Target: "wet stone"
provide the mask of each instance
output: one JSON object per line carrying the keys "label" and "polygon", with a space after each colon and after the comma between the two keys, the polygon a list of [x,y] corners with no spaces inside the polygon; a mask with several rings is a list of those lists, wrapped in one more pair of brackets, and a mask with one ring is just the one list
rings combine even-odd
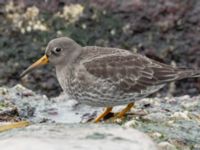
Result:
{"label": "wet stone", "polygon": [[[152,98],[145,98],[140,100],[135,103],[135,107],[129,112],[125,118],[113,123],[109,119],[104,122],[99,123],[97,127],[102,125],[102,128],[105,124],[112,123],[111,126],[114,131],[117,123],[119,128],[127,128],[132,129],[134,128],[147,134],[157,143],[167,142],[174,147],[174,146],[179,149],[190,149],[195,147],[198,149],[200,138],[199,134],[200,132],[200,96],[191,97],[187,95],[186,96],[176,97]],[[17,85],[11,88],[1,87],[0,90],[0,111],[3,112],[3,116],[6,116],[5,112],[13,112],[17,111],[17,114],[13,113],[9,113],[12,117],[0,121],[9,121],[26,120],[35,125],[30,126],[30,129],[37,127],[39,130],[44,128],[44,135],[48,132],[47,136],[54,133],[45,130],[50,126],[52,131],[55,131],[55,136],[57,135],[57,131],[61,132],[59,128],[63,128],[63,132],[68,133],[63,126],[67,125],[78,127],[77,125],[89,125],[91,128],[91,124],[86,123],[89,119],[90,121],[102,112],[103,108],[99,108],[83,105],[71,99],[66,95],[62,94],[60,96],[53,98],[48,98],[47,96],[38,94],[20,85]],[[3,133],[0,134],[0,138],[8,137],[9,132],[14,135],[7,140],[10,142],[15,142],[12,144],[17,144],[21,141],[15,141],[22,138],[16,139],[15,136],[19,134],[19,132],[26,132],[29,127],[27,128],[14,130]],[[34,137],[30,137],[31,140],[27,139],[27,143],[34,142],[29,144],[38,145],[35,143],[41,143],[40,146],[49,146],[49,150],[52,145],[48,143],[46,145]],[[104,139],[105,135],[96,131],[95,133],[87,136],[87,139],[94,138],[100,140]],[[114,107],[113,112],[118,112],[125,106],[120,106],[118,107]],[[115,138],[116,141],[122,138],[120,138]],[[125,135],[129,137],[125,130]],[[38,130],[37,134],[41,134]],[[49,123],[47,124],[40,124],[42,123]],[[59,140],[57,140],[58,144]]]}
{"label": "wet stone", "polygon": [[0,103],[0,122],[5,121],[15,121],[19,120],[18,115],[19,117],[18,111],[16,107],[10,103],[6,102],[3,100],[1,100]]}
{"label": "wet stone", "polygon": [[30,144],[32,149],[42,150],[46,149],[51,150],[64,150],[68,149],[73,150],[85,150],[85,149],[89,150],[100,149],[109,150],[114,148],[117,150],[123,150],[121,149],[131,150],[135,149],[136,150],[142,149],[143,150],[158,150],[157,147],[148,136],[134,129],[128,128],[122,128],[116,125],[94,124],[39,124],[37,125],[32,125],[24,129],[17,129],[7,132],[0,133],[0,147],[4,150],[9,150],[15,147],[21,150],[26,150],[30,148]]}
{"label": "wet stone", "polygon": [[157,112],[158,113],[151,113],[143,117],[143,119],[155,122],[163,122],[167,120],[168,119],[168,115],[167,117],[166,114],[161,113]]}
{"label": "wet stone", "polygon": [[167,142],[162,142],[158,144],[160,149],[161,150],[177,150],[177,148],[173,145]]}

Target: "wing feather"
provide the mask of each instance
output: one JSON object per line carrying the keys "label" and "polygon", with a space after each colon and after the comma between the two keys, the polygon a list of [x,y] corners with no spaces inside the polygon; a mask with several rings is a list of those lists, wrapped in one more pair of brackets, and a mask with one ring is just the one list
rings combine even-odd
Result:
{"label": "wing feather", "polygon": [[94,76],[100,78],[107,80],[112,81],[114,85],[120,89],[125,91],[128,92],[140,92],[147,89],[152,86],[164,84],[164,83],[178,79],[177,74],[177,69],[174,68],[168,65],[166,65],[150,59],[144,56],[137,54],[131,54],[129,55],[106,55],[103,57],[98,57],[84,63],[83,64],[88,72]]}

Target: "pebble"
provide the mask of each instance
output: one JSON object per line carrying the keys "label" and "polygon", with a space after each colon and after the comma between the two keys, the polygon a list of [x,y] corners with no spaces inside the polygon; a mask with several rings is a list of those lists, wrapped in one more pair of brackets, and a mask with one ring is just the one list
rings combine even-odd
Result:
{"label": "pebble", "polygon": [[158,138],[162,137],[162,134],[158,132],[155,132],[151,134],[154,138]]}
{"label": "pebble", "polygon": [[129,121],[124,124],[124,127],[128,127],[127,128],[131,127],[135,127],[137,125],[137,121],[133,120]]}
{"label": "pebble", "polygon": [[179,120],[183,119],[186,120],[190,120],[189,115],[188,117],[189,112],[187,111],[183,111],[185,112],[175,112],[175,113],[171,115],[171,119],[172,118]]}
{"label": "pebble", "polygon": [[199,102],[197,101],[192,101],[194,102],[189,102],[185,103],[187,102],[182,102],[181,105],[183,107],[186,109],[193,108],[199,104]]}
{"label": "pebble", "polygon": [[158,145],[160,149],[161,150],[177,150],[177,148],[173,145],[168,142],[162,142],[158,144]]}
{"label": "pebble", "polygon": [[200,144],[196,144],[195,146],[194,144],[193,150],[200,150]]}
{"label": "pebble", "polygon": [[163,122],[167,120],[169,118],[163,113],[158,112],[156,113],[151,113],[145,116],[143,116],[143,119],[155,122]]}

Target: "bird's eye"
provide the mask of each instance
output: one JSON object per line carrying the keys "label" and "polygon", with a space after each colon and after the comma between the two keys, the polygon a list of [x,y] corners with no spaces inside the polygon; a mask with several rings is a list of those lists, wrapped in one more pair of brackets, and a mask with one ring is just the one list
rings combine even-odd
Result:
{"label": "bird's eye", "polygon": [[58,47],[57,47],[52,50],[51,51],[53,55],[59,55],[62,50],[62,48]]}
{"label": "bird's eye", "polygon": [[56,47],[54,51],[57,53],[61,52],[62,49],[58,47]]}

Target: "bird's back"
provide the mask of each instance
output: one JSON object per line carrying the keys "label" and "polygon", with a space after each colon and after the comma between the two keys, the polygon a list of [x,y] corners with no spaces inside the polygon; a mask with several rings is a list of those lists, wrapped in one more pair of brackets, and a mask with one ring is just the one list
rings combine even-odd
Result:
{"label": "bird's back", "polygon": [[90,61],[94,59],[110,56],[115,55],[123,56],[126,55],[130,55],[134,54],[129,51],[123,49],[113,48],[106,47],[90,46],[85,46],[87,47],[83,47],[83,50],[81,55],[82,59],[84,59],[86,61]]}
{"label": "bird's back", "polygon": [[155,92],[161,88],[167,83],[173,81],[187,77],[192,76],[193,72],[190,70],[184,70],[178,69],[168,65],[163,64],[148,58],[142,55],[125,50],[113,48],[105,48],[93,46],[84,47],[82,52],[79,58],[80,61],[75,69],[76,74],[72,80],[73,90],[71,93],[75,95],[75,99],[79,100],[86,103],[90,105],[103,106],[110,106],[126,104],[142,98],[147,96]]}

